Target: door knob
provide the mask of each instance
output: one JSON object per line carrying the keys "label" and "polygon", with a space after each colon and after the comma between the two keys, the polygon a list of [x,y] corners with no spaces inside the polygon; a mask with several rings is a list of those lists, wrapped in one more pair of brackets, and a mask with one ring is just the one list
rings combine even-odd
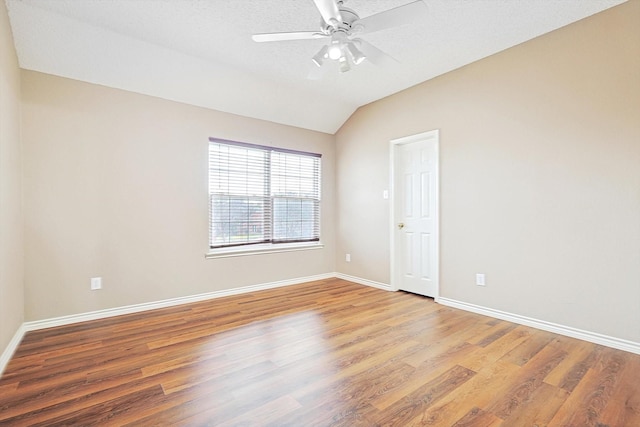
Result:
{"label": "door knob", "polygon": [[405,225],[403,224],[405,223],[399,223],[398,226],[399,229],[403,229]]}

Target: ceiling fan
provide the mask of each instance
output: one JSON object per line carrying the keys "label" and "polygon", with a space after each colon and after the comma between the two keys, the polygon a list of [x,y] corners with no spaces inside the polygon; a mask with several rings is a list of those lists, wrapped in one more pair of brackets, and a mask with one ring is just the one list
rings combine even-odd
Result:
{"label": "ceiling fan", "polygon": [[420,0],[360,19],[356,12],[344,6],[342,0],[313,0],[321,16],[320,31],[307,31],[253,34],[252,39],[257,42],[285,41],[329,38],[329,43],[321,48],[312,58],[313,63],[318,67],[322,67],[326,60],[338,61],[340,72],[350,71],[352,65],[358,65],[366,59],[377,65],[381,65],[394,59],[358,36],[367,34],[412,22],[418,20],[424,16],[427,8],[424,1]]}

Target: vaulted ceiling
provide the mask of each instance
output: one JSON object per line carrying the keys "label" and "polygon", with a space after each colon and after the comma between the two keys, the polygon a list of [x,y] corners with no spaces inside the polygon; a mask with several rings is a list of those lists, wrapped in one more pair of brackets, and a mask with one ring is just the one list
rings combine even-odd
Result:
{"label": "vaulted ceiling", "polygon": [[[398,61],[378,67],[366,60],[347,73],[340,73],[337,66],[328,66],[320,80],[307,79],[314,65],[310,59],[327,41],[323,39],[256,43],[250,38],[253,33],[318,30],[321,18],[312,0],[6,0],[20,66],[24,68],[251,117],[334,134],[357,108],[624,2],[620,0],[426,0],[426,15],[419,21],[369,34],[362,37]],[[344,3],[362,18],[409,3],[413,0],[348,0]]]}

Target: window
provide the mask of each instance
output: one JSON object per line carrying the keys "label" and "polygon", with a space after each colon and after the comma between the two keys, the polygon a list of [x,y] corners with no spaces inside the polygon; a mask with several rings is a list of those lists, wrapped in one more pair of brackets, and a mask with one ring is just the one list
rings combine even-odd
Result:
{"label": "window", "polygon": [[210,138],[209,147],[209,243],[211,249],[251,245],[273,245],[298,242],[318,242],[320,238],[320,154],[315,154]]}

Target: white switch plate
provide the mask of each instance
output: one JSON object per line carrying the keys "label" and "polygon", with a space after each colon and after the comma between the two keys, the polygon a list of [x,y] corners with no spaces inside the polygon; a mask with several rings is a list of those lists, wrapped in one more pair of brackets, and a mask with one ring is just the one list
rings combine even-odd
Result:
{"label": "white switch plate", "polygon": [[476,285],[479,286],[486,286],[485,281],[485,274],[481,273],[477,273],[479,274],[476,274]]}
{"label": "white switch plate", "polygon": [[97,290],[102,289],[102,281],[101,277],[93,277],[95,278],[91,278],[91,290]]}
{"label": "white switch plate", "polygon": [[351,262],[351,256],[350,254],[346,254],[345,259],[346,262]]}
{"label": "white switch plate", "polygon": [[388,199],[389,197],[389,191],[387,190],[383,190],[383,199]]}

